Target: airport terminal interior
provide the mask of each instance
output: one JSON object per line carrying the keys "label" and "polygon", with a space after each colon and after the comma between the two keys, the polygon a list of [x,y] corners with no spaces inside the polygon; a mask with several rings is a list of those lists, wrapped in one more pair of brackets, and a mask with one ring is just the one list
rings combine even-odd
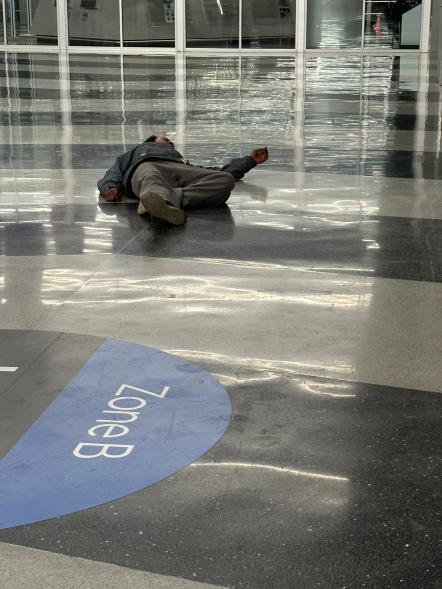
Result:
{"label": "airport terminal interior", "polygon": [[[67,0],[0,0],[0,586],[4,589],[104,589],[123,587],[162,589],[412,589],[441,588],[441,493],[442,325],[441,0]],[[107,203],[96,184],[118,156],[153,135],[166,135],[193,165],[220,166],[266,145],[270,158],[237,181],[226,206],[189,210],[185,224],[177,227],[138,212],[138,200],[128,195]]]}

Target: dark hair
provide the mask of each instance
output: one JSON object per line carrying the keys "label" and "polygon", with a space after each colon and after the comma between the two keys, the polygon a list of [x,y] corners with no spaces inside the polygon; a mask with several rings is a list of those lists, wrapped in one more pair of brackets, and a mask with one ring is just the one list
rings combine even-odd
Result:
{"label": "dark hair", "polygon": [[152,135],[148,137],[145,141],[146,142],[156,142],[154,141],[158,138],[157,137],[156,135]]}

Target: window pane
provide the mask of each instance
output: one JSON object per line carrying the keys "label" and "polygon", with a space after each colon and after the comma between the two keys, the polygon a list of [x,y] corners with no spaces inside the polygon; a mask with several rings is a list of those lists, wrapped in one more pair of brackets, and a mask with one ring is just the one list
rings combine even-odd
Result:
{"label": "window pane", "polygon": [[123,40],[125,46],[141,46],[174,47],[175,43],[175,0],[124,0],[123,5]]}
{"label": "window pane", "polygon": [[99,46],[120,46],[119,15],[119,4],[118,0],[67,0],[68,6],[68,19],[69,41],[70,45]]}
{"label": "window pane", "polygon": [[399,0],[393,3],[390,1],[366,0],[366,10],[364,44],[368,47],[383,47],[403,49],[419,49],[420,41],[421,20],[422,4],[421,0]]}
{"label": "window pane", "polygon": [[56,4],[55,0],[10,0],[6,2],[6,16],[7,42],[10,44],[44,44],[55,45],[58,43],[57,32],[57,21]]}
{"label": "window pane", "polygon": [[187,47],[239,47],[239,0],[186,0],[186,25]]}
{"label": "window pane", "polygon": [[290,48],[295,47],[296,0],[267,0],[264,2],[261,0],[243,0],[242,27],[243,47],[254,48]]}
{"label": "window pane", "polygon": [[315,49],[319,48],[360,48],[362,39],[363,0],[308,0],[307,5],[307,48]]}

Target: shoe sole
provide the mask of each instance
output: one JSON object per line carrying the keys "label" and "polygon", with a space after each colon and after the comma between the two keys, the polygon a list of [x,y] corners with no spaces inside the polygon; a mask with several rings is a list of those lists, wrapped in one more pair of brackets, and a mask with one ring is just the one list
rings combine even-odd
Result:
{"label": "shoe sole", "polygon": [[140,204],[142,208],[139,205],[139,212],[141,212],[144,207],[145,212],[149,212],[153,217],[160,219],[174,225],[181,225],[185,223],[186,215],[184,211],[171,205],[159,194],[151,192],[140,195]]}

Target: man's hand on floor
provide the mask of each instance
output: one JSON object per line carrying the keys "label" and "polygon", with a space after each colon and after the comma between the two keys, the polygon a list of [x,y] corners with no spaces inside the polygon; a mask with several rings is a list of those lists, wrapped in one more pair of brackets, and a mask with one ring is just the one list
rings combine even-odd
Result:
{"label": "man's hand on floor", "polygon": [[118,189],[116,188],[108,188],[110,189],[106,190],[104,197],[107,202],[117,202],[118,200]]}
{"label": "man's hand on floor", "polygon": [[268,151],[267,147],[263,147],[265,148],[259,148],[252,150],[250,156],[255,160],[257,164],[261,164],[268,160]]}

